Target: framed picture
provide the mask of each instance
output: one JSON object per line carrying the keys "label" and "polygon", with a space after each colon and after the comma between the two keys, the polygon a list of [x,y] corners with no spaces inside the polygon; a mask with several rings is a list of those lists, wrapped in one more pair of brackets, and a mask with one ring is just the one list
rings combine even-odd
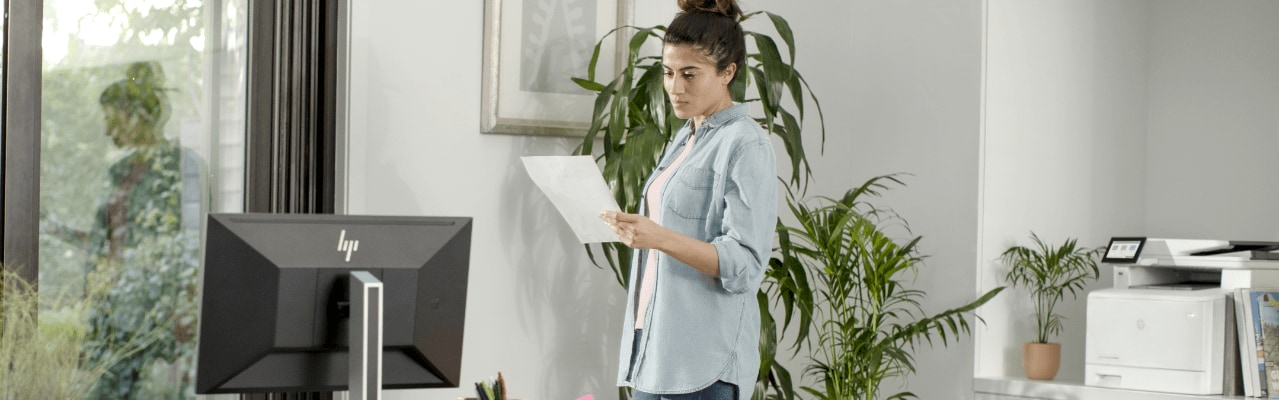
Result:
{"label": "framed picture", "polygon": [[[580,87],[571,81],[572,77],[585,77],[594,46],[607,33],[617,27],[631,24],[632,0],[485,0],[484,60],[481,129],[485,133],[536,135],[583,136],[589,125],[595,94]],[[597,80],[610,80],[617,70],[619,42],[628,36],[613,34],[602,49],[597,70]]]}

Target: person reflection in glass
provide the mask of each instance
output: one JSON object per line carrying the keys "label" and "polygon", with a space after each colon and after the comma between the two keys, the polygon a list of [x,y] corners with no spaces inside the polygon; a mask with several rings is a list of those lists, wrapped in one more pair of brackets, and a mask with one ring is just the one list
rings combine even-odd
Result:
{"label": "person reflection in glass", "polygon": [[176,140],[168,140],[163,134],[163,128],[172,113],[164,84],[164,76],[159,64],[152,62],[139,62],[128,67],[125,79],[113,83],[104,90],[99,98],[106,124],[106,134],[114,145],[132,152],[111,166],[108,172],[111,190],[103,207],[99,209],[91,244],[98,247],[93,253],[103,256],[105,262],[119,262],[124,249],[133,247],[149,237],[176,235],[181,228],[183,211],[183,153]]}
{"label": "person reflection in glass", "polygon": [[119,399],[188,397],[190,377],[189,359],[194,356],[195,308],[199,222],[203,207],[200,158],[164,135],[164,128],[172,112],[163,71],[158,62],[138,62],[127,66],[125,78],[110,84],[98,97],[105,121],[105,133],[116,147],[130,151],[107,169],[109,191],[97,211],[89,232],[75,232],[63,226],[50,226],[45,229],[71,243],[83,243],[89,258],[85,273],[85,294],[91,298],[85,349],[89,362],[107,368],[90,397]]}

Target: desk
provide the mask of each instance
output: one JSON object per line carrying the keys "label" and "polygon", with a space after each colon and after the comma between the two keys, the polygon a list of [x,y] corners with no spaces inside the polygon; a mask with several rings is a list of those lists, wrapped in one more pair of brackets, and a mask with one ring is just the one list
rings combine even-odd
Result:
{"label": "desk", "polygon": [[973,382],[974,400],[1142,400],[1213,400],[1226,399],[1237,400],[1252,399],[1244,396],[1203,396],[1128,390],[1086,386],[1081,382],[1038,381],[1022,378],[976,377]]}

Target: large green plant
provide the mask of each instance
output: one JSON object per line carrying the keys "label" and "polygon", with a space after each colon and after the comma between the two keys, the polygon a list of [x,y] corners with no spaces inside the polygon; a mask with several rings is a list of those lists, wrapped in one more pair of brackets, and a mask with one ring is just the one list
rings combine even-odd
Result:
{"label": "large green plant", "polygon": [[[624,211],[634,213],[638,211],[643,183],[653,171],[666,145],[685,122],[675,116],[663,87],[663,70],[659,56],[641,55],[641,50],[650,39],[661,41],[666,28],[660,25],[651,27],[621,27],[607,33],[595,47],[585,78],[572,78],[578,85],[597,94],[590,126],[575,154],[596,155],[603,164],[603,174]],[[802,191],[811,174],[801,136],[807,100],[811,100],[818,113],[819,132],[824,145],[825,134],[820,105],[802,75],[794,68],[795,46],[791,28],[784,18],[768,12],[756,12],[743,16],[742,21],[761,15],[766,16],[786,48],[785,57],[773,36],[753,31],[744,32],[755,48],[747,53],[747,59],[730,91],[734,102],[758,103],[760,112],[754,118],[767,131],[778,136],[784,144],[792,172],[787,181],[792,188]],[[762,319],[760,348],[762,360],[754,397],[761,400],[770,389],[787,400],[795,397],[789,372],[774,360],[780,338],[770,305],[770,296],[761,289],[757,296]],[[616,75],[598,81],[597,65],[604,42],[624,29],[634,30],[625,46],[626,56]],[[786,316],[782,328],[790,325],[795,309],[792,299],[803,299],[812,295],[790,293],[795,286],[777,281],[794,281],[793,274],[803,274],[778,260],[770,263],[765,286],[773,285],[786,301]],[[598,245],[605,261],[612,270],[619,284],[625,288],[630,271],[631,249],[619,242]],[[597,266],[601,264],[591,246],[587,246],[588,255]],[[797,352],[803,334],[793,340]]]}
{"label": "large green plant", "polygon": [[[868,196],[879,196],[889,183],[902,184],[897,177],[890,175],[873,178],[838,199],[820,197],[808,202],[797,200],[792,193],[788,198],[788,204],[799,226],[785,229],[781,234],[783,263],[802,264],[812,282],[791,282],[806,289],[793,291],[817,293],[816,302],[805,304],[798,301],[802,308],[811,308],[813,332],[817,339],[812,350],[812,362],[805,372],[815,377],[820,386],[802,388],[813,396],[824,399],[878,399],[881,383],[890,378],[911,375],[915,370],[912,352],[917,345],[937,339],[944,345],[971,331],[967,315],[1002,291],[1003,287],[993,289],[970,303],[929,316],[919,306],[925,292],[907,288],[907,280],[916,276],[922,259],[915,248],[921,238],[916,236],[903,243],[892,238],[884,229],[889,226],[899,226],[909,233],[909,226],[890,210],[877,208],[862,199]],[[910,392],[900,392],[887,397],[893,399],[915,397]]]}
{"label": "large green plant", "polygon": [[1001,254],[1001,261],[1010,268],[1005,278],[1014,286],[1029,289],[1035,309],[1037,329],[1036,343],[1048,343],[1049,338],[1063,330],[1063,317],[1055,312],[1055,308],[1067,292],[1075,299],[1078,292],[1082,291],[1088,282],[1098,278],[1099,272],[1096,258],[1105,249],[1079,247],[1075,238],[1067,239],[1061,246],[1054,246],[1044,242],[1032,232],[1033,247],[1013,246]]}

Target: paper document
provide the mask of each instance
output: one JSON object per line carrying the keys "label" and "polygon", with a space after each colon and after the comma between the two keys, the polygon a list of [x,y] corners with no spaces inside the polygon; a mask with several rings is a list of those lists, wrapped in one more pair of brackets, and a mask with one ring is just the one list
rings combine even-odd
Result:
{"label": "paper document", "polygon": [[599,216],[601,211],[620,211],[611,191],[607,186],[595,161],[589,156],[539,156],[521,158],[532,180],[546,195],[569,224],[581,243],[618,242],[617,236]]}

